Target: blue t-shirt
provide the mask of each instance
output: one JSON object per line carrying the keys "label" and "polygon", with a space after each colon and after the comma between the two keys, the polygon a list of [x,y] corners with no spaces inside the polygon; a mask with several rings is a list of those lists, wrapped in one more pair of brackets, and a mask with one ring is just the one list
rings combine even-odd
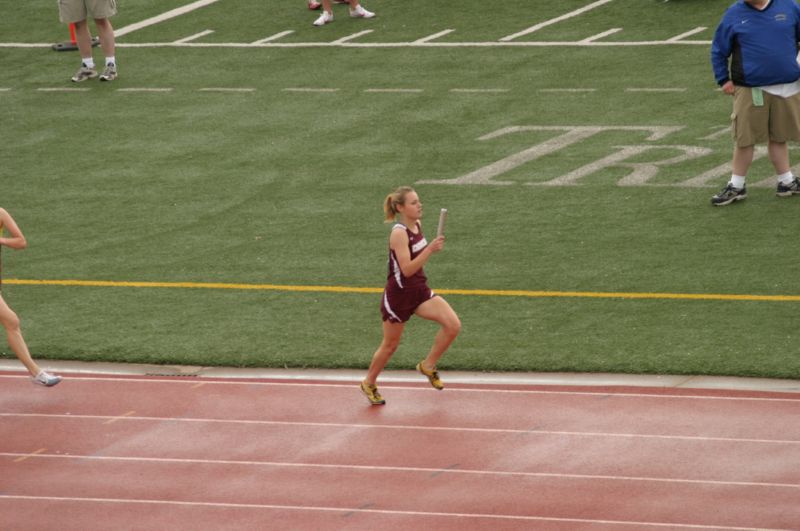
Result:
{"label": "blue t-shirt", "polygon": [[720,86],[730,79],[737,85],[754,87],[793,82],[800,78],[800,67],[797,62],[798,44],[800,37],[800,7],[795,0],[772,0],[764,10],[759,10],[742,0],[739,0],[728,8],[715,32],[711,49],[711,61],[716,81]]}

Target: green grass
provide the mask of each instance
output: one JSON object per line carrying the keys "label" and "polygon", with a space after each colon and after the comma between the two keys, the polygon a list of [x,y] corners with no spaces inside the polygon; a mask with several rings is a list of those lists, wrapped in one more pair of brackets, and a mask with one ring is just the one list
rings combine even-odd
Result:
{"label": "green grass", "polygon": [[[725,182],[724,174],[700,188],[677,185],[729,161],[730,139],[711,135],[727,124],[731,101],[715,91],[706,45],[608,47],[276,48],[118,47],[121,78],[111,84],[87,83],[88,93],[53,93],[37,89],[69,87],[77,56],[41,48],[0,48],[7,75],[0,83],[4,125],[0,130],[0,205],[11,211],[29,238],[29,250],[3,253],[5,278],[215,282],[362,287],[383,286],[388,229],[381,223],[381,199],[394,187],[423,180],[454,179],[561,134],[531,131],[481,141],[477,138],[508,126],[673,126],[681,129],[655,142],[644,131],[607,131],[497,176],[511,186],[417,185],[430,217],[441,207],[449,208],[447,248],[425,267],[434,289],[464,289],[797,295],[791,273],[797,257],[790,240],[800,203],[775,197],[772,189],[752,186],[747,202],[713,210],[707,200]],[[38,358],[275,367],[365,367],[380,339],[379,295],[185,289],[67,287],[6,285],[3,296],[22,317],[26,339]],[[791,329],[795,302],[525,298],[447,295],[464,322],[464,332],[441,363],[443,369],[625,372],[800,377]],[[290,28],[296,31],[280,42],[328,42],[368,28],[376,30],[356,42],[408,42],[453,27],[441,42],[489,42],[587,4],[576,0],[552,4],[529,13],[505,4],[487,17],[484,3],[468,0],[459,9],[413,0],[401,4],[378,0],[366,4],[380,15],[373,21],[350,20],[339,7],[334,25],[312,28],[313,14],[298,6],[241,0],[234,8],[218,4],[120,38],[119,43],[169,42],[209,29],[216,31],[201,42],[251,42]],[[523,37],[522,41],[579,40],[621,26],[607,41],[663,40],[702,25],[710,28],[689,38],[708,40],[727,2],[621,0]],[[701,157],[664,167],[645,185],[618,186],[631,167],[617,164],[584,177],[574,186],[540,185],[631,146],[660,146],[625,162],[647,163],[682,154],[681,145],[710,150]],[[50,2],[36,1],[25,15],[12,13],[0,25],[3,42],[51,42],[67,34]],[[390,367],[411,368],[429,345],[436,327],[414,319]],[[121,5],[116,28],[151,17],[182,2],[141,1]],[[764,158],[753,165],[751,184],[773,174]],[[205,87],[247,87],[255,92],[233,94],[200,92]],[[334,93],[287,93],[289,87],[337,87]],[[365,93],[364,88],[419,88],[422,93]],[[450,92],[454,88],[495,88],[508,92],[475,94]],[[678,87],[683,92],[629,92],[630,87]],[[169,93],[129,93],[118,88],[169,87]],[[594,89],[589,92],[546,92],[553,88]]]}

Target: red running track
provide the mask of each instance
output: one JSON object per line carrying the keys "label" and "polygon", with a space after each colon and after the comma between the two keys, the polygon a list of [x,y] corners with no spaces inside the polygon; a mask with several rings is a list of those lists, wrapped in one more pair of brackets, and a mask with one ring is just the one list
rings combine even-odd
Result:
{"label": "red running track", "polygon": [[800,394],[784,393],[603,387],[449,385],[440,393],[423,384],[382,384],[386,407],[370,407],[355,383],[311,381],[149,377],[71,376],[52,389],[35,386],[19,373],[0,372],[0,529],[409,529],[800,529]]}

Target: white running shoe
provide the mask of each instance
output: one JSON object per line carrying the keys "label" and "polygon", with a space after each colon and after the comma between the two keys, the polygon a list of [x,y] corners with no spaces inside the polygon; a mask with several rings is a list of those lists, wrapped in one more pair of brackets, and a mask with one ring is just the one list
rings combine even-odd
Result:
{"label": "white running shoe", "polygon": [[323,11],[321,15],[314,21],[313,26],[322,26],[329,23],[333,21],[334,18],[332,13],[330,13]]}
{"label": "white running shoe", "polygon": [[318,1],[314,0],[308,0],[308,9],[311,10],[316,10],[320,8],[322,4]]}
{"label": "white running shoe", "polygon": [[58,384],[62,379],[61,377],[56,375],[52,375],[42,370],[32,379],[36,383],[48,387],[54,386]]}
{"label": "white running shoe", "polygon": [[350,16],[354,18],[371,18],[375,17],[375,13],[366,10],[363,6],[359,5],[354,9],[350,9]]}

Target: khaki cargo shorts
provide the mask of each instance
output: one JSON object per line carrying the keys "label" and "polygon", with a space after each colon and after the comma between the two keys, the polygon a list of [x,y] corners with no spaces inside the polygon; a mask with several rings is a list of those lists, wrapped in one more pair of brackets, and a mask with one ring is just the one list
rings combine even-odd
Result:
{"label": "khaki cargo shorts", "polygon": [[109,18],[117,13],[116,0],[58,0],[59,14],[61,22],[66,23],[74,23],[90,18],[98,19]]}
{"label": "khaki cargo shorts", "polygon": [[736,86],[734,96],[734,108],[731,117],[733,138],[738,147],[746,147],[771,141],[779,142],[800,141],[800,93],[784,99],[761,90],[763,105],[754,104],[753,88]]}

